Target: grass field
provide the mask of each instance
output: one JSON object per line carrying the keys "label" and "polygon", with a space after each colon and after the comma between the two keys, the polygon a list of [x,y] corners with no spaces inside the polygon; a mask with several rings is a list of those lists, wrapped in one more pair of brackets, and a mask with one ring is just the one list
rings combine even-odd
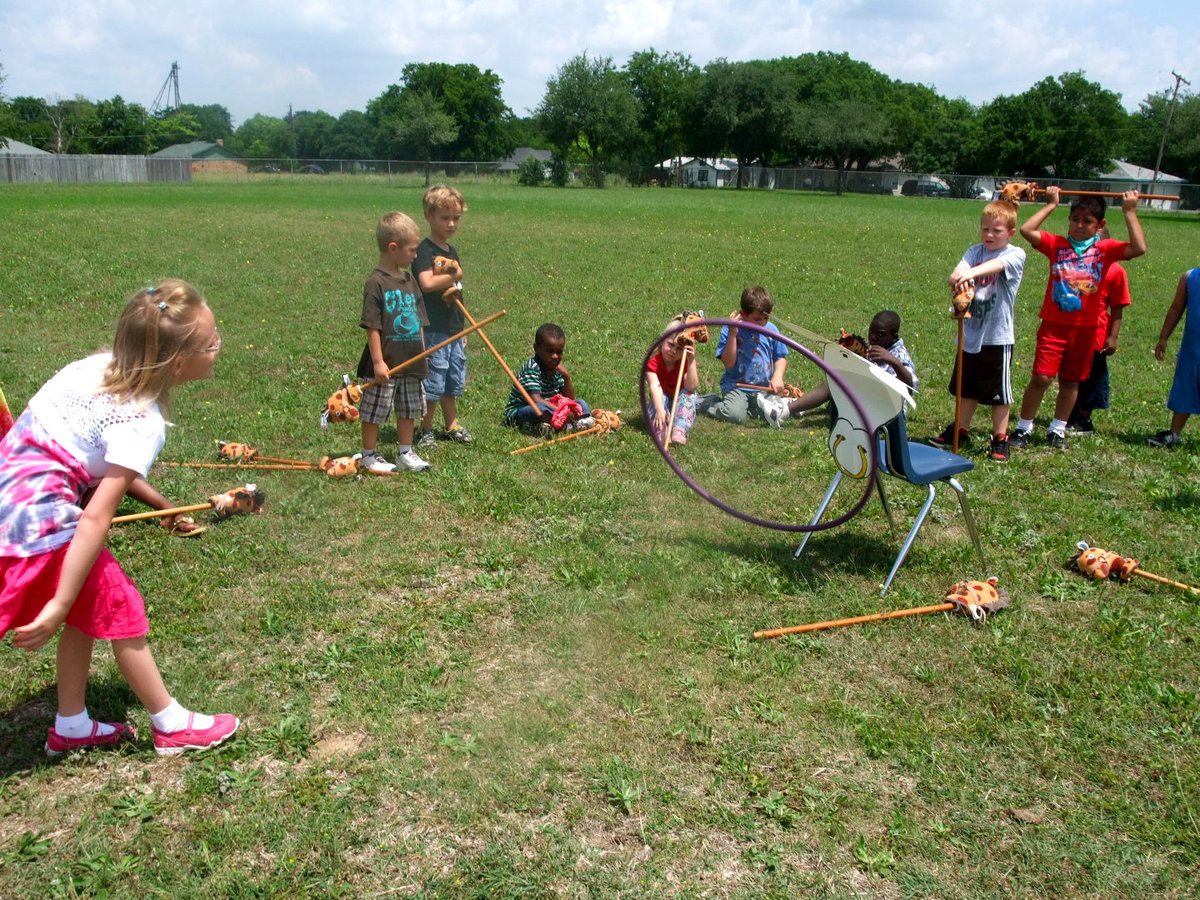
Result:
{"label": "grass field", "polygon": [[[428,474],[341,483],[310,473],[256,472],[269,497],[263,516],[232,519],[184,542],[142,522],[114,529],[109,543],[147,596],[154,647],[168,684],[185,705],[243,716],[238,739],[210,754],[160,762],[146,744],[48,764],[41,747],[54,710],[54,654],[0,647],[0,893],[7,897],[551,897],[1190,898],[1200,893],[1200,604],[1179,591],[1143,580],[1126,586],[1088,582],[1062,565],[1079,539],[1138,557],[1151,572],[1200,584],[1200,436],[1169,452],[1145,447],[1146,436],[1166,426],[1171,367],[1150,354],[1179,274],[1195,263],[1200,224],[1189,216],[1145,215],[1150,254],[1129,264],[1133,301],[1114,362],[1114,409],[1096,415],[1099,433],[1059,455],[1041,446],[962,476],[983,532],[990,568],[981,572],[952,497],[942,495],[886,599],[876,596],[898,547],[875,500],[845,527],[817,535],[797,563],[792,535],[748,526],[703,502],[671,474],[633,414],[641,360],[659,328],[684,307],[725,316],[746,284],[767,285],[781,317],[819,334],[864,330],[876,309],[897,309],[923,385],[909,431],[920,439],[949,422],[954,338],[944,278],[977,233],[981,204],[966,201],[725,191],[528,189],[472,184],[459,240],[469,304],[477,314],[508,310],[487,332],[515,368],[543,320],[568,330],[567,361],[581,396],[630,420],[622,431],[511,457],[528,440],[498,424],[509,382],[479,340],[470,341],[471,383],[459,408],[477,443],[434,449]],[[16,408],[59,366],[108,342],[116,315],[130,292],[166,275],[190,279],[208,295],[224,339],[215,379],[178,390],[168,444],[152,477],[168,496],[192,503],[242,480],[236,473],[166,467],[165,462],[210,460],[215,439],[250,441],[268,455],[308,459],[357,451],[357,428],[318,428],[318,411],[361,351],[361,285],[374,263],[373,224],[389,208],[419,215],[420,187],[325,178],[256,184],[9,186],[0,191],[0,383]],[[820,414],[775,430],[701,422],[678,458],[714,492],[790,523],[809,518],[831,473]],[[938,602],[951,582],[996,574],[1014,602],[982,628],[939,614],[757,643],[753,630]],[[90,685],[93,714],[150,726],[103,646]],[[1032,252],[1018,304],[1017,392],[1026,382],[1047,264]],[[923,495],[899,483],[888,486],[899,519],[911,520]],[[787,380],[810,386],[820,374],[797,360]],[[715,386],[720,363],[702,359],[701,380]]]}

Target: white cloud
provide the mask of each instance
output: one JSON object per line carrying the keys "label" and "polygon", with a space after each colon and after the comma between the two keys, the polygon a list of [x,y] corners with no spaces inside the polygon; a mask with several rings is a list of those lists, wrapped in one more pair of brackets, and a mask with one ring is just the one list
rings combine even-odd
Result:
{"label": "white cloud", "polygon": [[211,0],[200,6],[173,4],[155,7],[131,0],[6,0],[0,23],[0,64],[4,65],[6,95],[122,97],[150,106],[174,60],[179,62],[181,94],[185,102],[224,104],[239,122],[258,112],[279,115],[288,108],[323,109],[333,114],[360,108],[396,80],[409,62],[472,63],[501,77],[505,101],[520,115],[539,104],[546,83],[566,61],[584,51],[623,64],[634,51],[684,52],[700,67],[716,58],[767,59],[816,51],[845,52],[894,78],[934,85],[941,94],[983,103],[1001,94],[1019,94],[1044,77],[1077,70],[1121,95],[1131,110],[1148,94],[1171,87],[1173,69],[1200,84],[1200,8],[1191,0],[1093,0],[1083,16],[1048,17],[1044,2],[1013,0],[1000,10],[958,0],[629,0],[495,0],[450,0],[436,7],[410,0],[263,0],[251,3]]}

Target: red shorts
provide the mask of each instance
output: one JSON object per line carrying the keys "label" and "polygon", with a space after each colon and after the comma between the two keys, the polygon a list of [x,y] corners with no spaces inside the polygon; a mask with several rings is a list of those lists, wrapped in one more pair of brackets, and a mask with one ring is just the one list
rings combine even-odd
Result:
{"label": "red shorts", "polygon": [[[139,591],[106,547],[102,549],[66,618],[66,622],[93,638],[104,640],[116,640],[145,636],[149,630],[144,601]],[[52,551],[30,557],[0,557],[0,634],[33,621],[54,594],[69,544]]]}
{"label": "red shorts", "polygon": [[1078,327],[1043,321],[1037,333],[1033,374],[1059,378],[1065,381],[1084,381],[1090,373],[1096,332],[1095,326]]}

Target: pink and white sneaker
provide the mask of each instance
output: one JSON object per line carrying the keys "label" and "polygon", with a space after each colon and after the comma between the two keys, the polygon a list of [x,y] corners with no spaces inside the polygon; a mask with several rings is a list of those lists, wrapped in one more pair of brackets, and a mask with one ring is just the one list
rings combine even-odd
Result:
{"label": "pink and white sneaker", "polygon": [[188,727],[177,731],[165,732],[153,729],[153,740],[156,754],[160,756],[174,756],[189,750],[207,750],[219,745],[234,735],[240,724],[239,718],[229,714],[215,714],[213,724],[205,729],[192,728],[195,712],[189,712]]}
{"label": "pink and white sneaker", "polygon": [[93,720],[91,735],[80,738],[71,738],[60,735],[52,725],[49,729],[45,749],[46,754],[51,757],[57,757],[69,752],[95,747],[112,746],[136,739],[136,730],[126,723],[102,723],[110,725],[115,730],[108,734],[97,734],[101,723]]}

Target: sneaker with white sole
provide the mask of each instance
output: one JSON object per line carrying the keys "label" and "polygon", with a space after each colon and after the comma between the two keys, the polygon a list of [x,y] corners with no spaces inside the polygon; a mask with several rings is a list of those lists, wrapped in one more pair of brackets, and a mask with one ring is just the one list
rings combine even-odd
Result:
{"label": "sneaker with white sole", "polygon": [[398,455],[397,460],[398,466],[403,468],[409,471],[418,472],[426,470],[430,468],[430,464],[417,455],[412,449]]}
{"label": "sneaker with white sole", "polygon": [[573,424],[575,431],[581,431],[595,426],[596,422],[595,418],[590,415],[578,418]]}
{"label": "sneaker with white sole", "polygon": [[233,736],[241,723],[236,716],[225,714],[218,714],[213,717],[213,723],[208,728],[198,729],[193,727],[195,712],[189,712],[188,727],[177,731],[163,732],[153,729],[153,739],[156,755],[167,756],[177,755],[189,750],[197,751],[210,749],[219,745]]}
{"label": "sneaker with white sole", "polygon": [[781,428],[783,423],[791,416],[790,405],[786,398],[772,396],[764,393],[759,393],[756,398],[759,408],[769,425],[774,428]]}
{"label": "sneaker with white sole", "polygon": [[1062,451],[1070,450],[1065,432],[1051,431],[1047,431],[1047,442],[1051,449]]}
{"label": "sneaker with white sole", "polygon": [[373,473],[384,474],[392,472],[396,470],[396,465],[388,462],[377,452],[365,453],[358,462],[359,467]]}
{"label": "sneaker with white sole", "polygon": [[1181,442],[1181,435],[1177,434],[1170,430],[1164,430],[1159,432],[1147,439],[1147,444],[1154,447],[1162,447],[1169,448],[1178,446]]}

